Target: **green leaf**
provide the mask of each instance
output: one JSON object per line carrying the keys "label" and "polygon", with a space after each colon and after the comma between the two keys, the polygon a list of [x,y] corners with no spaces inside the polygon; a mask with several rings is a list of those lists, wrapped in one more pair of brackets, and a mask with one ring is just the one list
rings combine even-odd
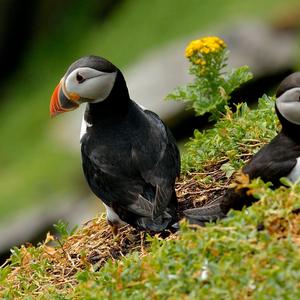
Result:
{"label": "green leaf", "polygon": [[68,229],[68,223],[65,223],[61,220],[60,220],[55,224],[53,226],[57,231],[60,235],[62,239],[65,239],[71,235],[76,231],[78,227],[77,225],[72,228],[73,229]]}
{"label": "green leaf", "polygon": [[230,178],[235,171],[235,169],[231,164],[230,162],[226,162],[228,163],[224,163],[220,168],[223,172],[224,171],[227,178]]}
{"label": "green leaf", "polygon": [[282,177],[281,179],[280,177],[280,182],[284,185],[290,187],[294,184],[286,177]]}

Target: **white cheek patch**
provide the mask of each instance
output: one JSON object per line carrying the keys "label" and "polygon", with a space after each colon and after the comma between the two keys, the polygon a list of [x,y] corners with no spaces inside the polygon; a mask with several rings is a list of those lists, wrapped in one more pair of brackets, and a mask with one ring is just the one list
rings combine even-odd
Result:
{"label": "white cheek patch", "polygon": [[[82,98],[87,100],[87,102],[92,102],[96,103],[105,100],[109,95],[114,85],[117,73],[118,72],[109,73],[103,72],[89,68],[85,67],[76,69],[70,73],[67,77],[65,81],[65,87],[66,93],[70,95],[70,94],[74,93],[78,95]],[[85,79],[82,83],[78,82],[76,78],[77,74],[79,74]]]}
{"label": "white cheek patch", "polygon": [[78,93],[82,98],[94,100],[96,100],[92,102],[96,103],[105,100],[109,95],[114,85],[116,77],[116,73],[105,73],[105,74],[95,77],[89,79],[84,82],[79,86],[80,90],[79,89]]}
{"label": "white cheek patch", "polygon": [[297,162],[295,166],[290,173],[286,176],[290,181],[294,183],[298,180],[300,179],[300,157],[298,157],[297,160]]}
{"label": "white cheek patch", "polygon": [[284,103],[279,103],[278,102],[277,107],[282,116],[288,121],[294,124],[299,125],[300,125],[300,102],[288,102]]}
{"label": "white cheek patch", "polygon": [[281,115],[288,121],[294,124],[299,125],[300,125],[300,88],[294,88],[289,90],[288,90],[279,97],[276,100],[276,105]]}

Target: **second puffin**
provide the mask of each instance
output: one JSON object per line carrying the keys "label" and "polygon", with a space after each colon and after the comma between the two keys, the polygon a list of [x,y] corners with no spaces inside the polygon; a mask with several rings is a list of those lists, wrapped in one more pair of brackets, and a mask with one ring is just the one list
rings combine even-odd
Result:
{"label": "second puffin", "polygon": [[176,178],[180,173],[180,155],[174,139],[170,131],[156,114],[148,110],[142,108],[130,99],[125,80],[120,70],[106,59],[95,56],[87,56],[75,61],[69,68],[54,91],[51,99],[50,108],[51,116],[76,109],[81,103],[87,103],[82,123],[81,136],[81,149],[83,170],[87,181],[92,191],[103,201],[106,208],[108,222],[112,227],[114,234],[117,234],[118,226],[127,223],[140,230],[155,231],[161,231],[169,227],[177,221],[177,200],[174,188]]}

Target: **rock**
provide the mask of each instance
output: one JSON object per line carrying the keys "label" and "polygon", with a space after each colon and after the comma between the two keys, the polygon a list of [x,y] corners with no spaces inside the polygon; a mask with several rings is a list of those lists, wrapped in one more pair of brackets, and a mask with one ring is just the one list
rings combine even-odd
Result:
{"label": "rock", "polygon": [[244,65],[248,65],[256,78],[263,77],[281,72],[288,69],[292,69],[295,62],[296,48],[297,44],[295,38],[295,34],[290,32],[277,30],[266,23],[249,21],[247,22],[239,23],[232,27],[228,27],[221,36],[226,42],[230,51],[229,67],[238,67]]}

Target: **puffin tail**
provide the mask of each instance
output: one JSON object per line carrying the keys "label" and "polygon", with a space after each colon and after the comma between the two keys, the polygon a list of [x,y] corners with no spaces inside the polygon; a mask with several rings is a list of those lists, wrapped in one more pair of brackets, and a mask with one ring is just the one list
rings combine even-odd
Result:
{"label": "puffin tail", "polygon": [[186,218],[189,222],[191,224],[196,224],[202,226],[203,226],[208,222],[213,222],[226,217],[226,215],[223,211],[221,207],[220,203],[217,198],[215,201],[204,205],[204,206],[197,208],[188,209],[183,211],[184,214]]}

